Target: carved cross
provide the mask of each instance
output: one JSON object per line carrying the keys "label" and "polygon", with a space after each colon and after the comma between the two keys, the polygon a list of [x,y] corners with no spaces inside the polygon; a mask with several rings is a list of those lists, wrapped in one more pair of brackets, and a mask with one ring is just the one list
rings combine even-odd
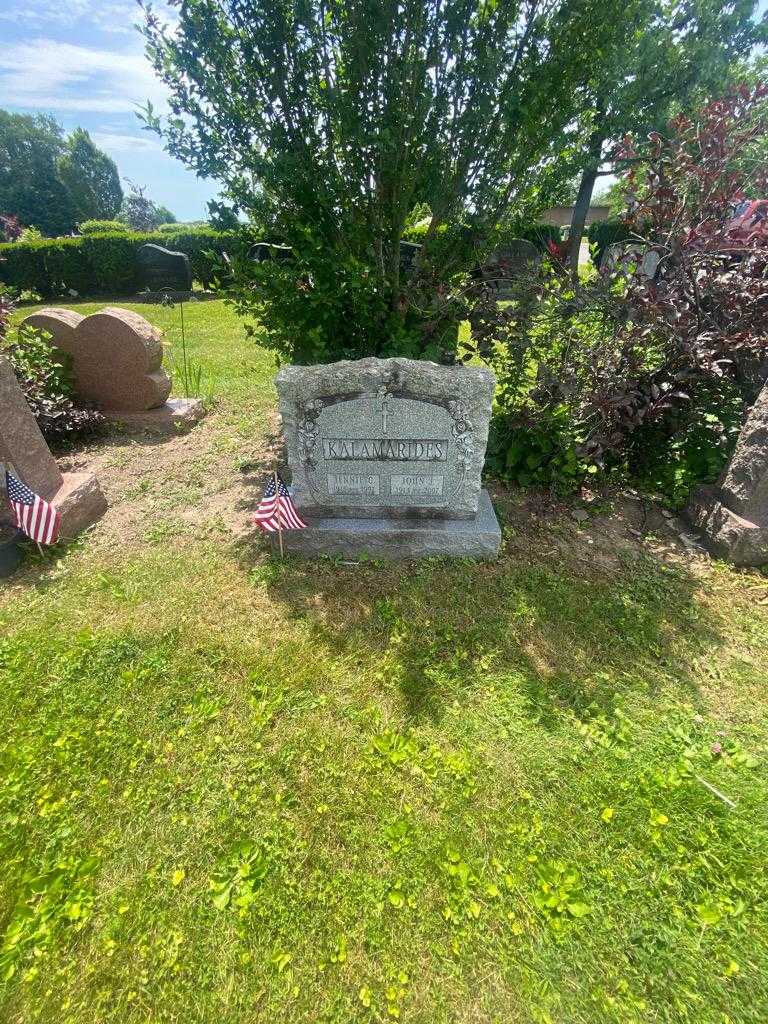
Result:
{"label": "carved cross", "polygon": [[388,426],[388,419],[389,413],[388,406],[389,396],[385,389],[381,389],[379,395],[381,402],[382,426],[382,430],[383,436],[387,436]]}

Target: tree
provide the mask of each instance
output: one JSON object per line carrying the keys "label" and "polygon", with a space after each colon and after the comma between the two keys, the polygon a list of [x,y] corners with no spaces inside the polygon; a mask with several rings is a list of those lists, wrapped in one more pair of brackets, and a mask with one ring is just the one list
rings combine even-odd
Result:
{"label": "tree", "polygon": [[175,222],[175,217],[167,208],[157,205],[145,195],[146,188],[138,185],[126,179],[130,187],[130,191],[124,198],[119,215],[119,219],[128,225],[131,230],[147,232],[155,230],[160,224]]}
{"label": "tree", "polygon": [[157,215],[160,219],[159,224],[173,224],[177,223],[177,218],[165,205],[155,205]]}
{"label": "tree", "polygon": [[754,44],[765,39],[765,18],[759,26],[753,20],[757,0],[736,0],[726,5],[719,0],[631,0],[623,7],[629,30],[623,38],[615,38],[611,46],[595,52],[587,88],[592,112],[590,129],[582,157],[581,175],[570,231],[569,261],[574,276],[577,272],[579,245],[597,177],[602,173],[612,173],[623,137],[630,131],[640,137],[654,130],[662,130],[671,115],[723,90],[735,59],[747,55]]}
{"label": "tree", "polygon": [[[200,0],[178,7],[178,21],[171,29],[147,6],[144,27],[149,58],[170,92],[174,116],[163,122],[148,104],[145,123],[164,137],[169,151],[202,174],[224,182],[224,199],[293,248],[296,262],[254,266],[235,261],[233,294],[243,311],[258,310],[266,328],[266,340],[283,355],[303,362],[332,356],[403,352],[445,358],[442,324],[447,315],[446,297],[510,210],[521,216],[545,204],[548,191],[573,171],[560,154],[579,139],[587,61],[582,56],[598,39],[609,45],[622,30],[622,11],[595,0],[544,0],[540,3],[485,0]],[[402,273],[400,243],[407,217],[416,203],[426,203],[432,213],[417,274]]]}
{"label": "tree", "polygon": [[122,203],[123,193],[117,168],[115,162],[95,146],[88,132],[78,127],[68,138],[64,146],[64,152],[57,162],[59,177],[69,192],[78,222],[91,219],[109,220],[116,216]]}
{"label": "tree", "polygon": [[25,225],[33,225],[46,235],[64,234],[72,231],[76,218],[70,193],[57,175],[57,162],[64,150],[63,131],[54,119],[43,115],[22,115],[0,110],[0,213],[15,216]]}

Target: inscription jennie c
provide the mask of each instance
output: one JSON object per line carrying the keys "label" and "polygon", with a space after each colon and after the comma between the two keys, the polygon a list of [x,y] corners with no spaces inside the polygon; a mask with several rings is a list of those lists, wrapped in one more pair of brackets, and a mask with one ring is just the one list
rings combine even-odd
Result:
{"label": "inscription jennie c", "polygon": [[424,361],[370,359],[312,367],[285,367],[278,373],[277,382],[296,504],[309,514],[346,517],[407,517],[470,518],[476,514],[494,383],[492,374],[482,368],[442,367]]}
{"label": "inscription jennie c", "polygon": [[329,473],[328,478],[328,487],[330,495],[378,495],[380,491],[380,475],[373,474]]}

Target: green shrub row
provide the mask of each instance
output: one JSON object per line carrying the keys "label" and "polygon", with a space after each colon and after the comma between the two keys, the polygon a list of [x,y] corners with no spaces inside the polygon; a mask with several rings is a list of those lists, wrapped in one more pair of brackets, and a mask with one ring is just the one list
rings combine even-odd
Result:
{"label": "green shrub row", "polygon": [[78,233],[81,235],[87,235],[119,232],[124,233],[130,232],[127,224],[114,220],[103,220],[94,219],[81,222],[78,226]]}
{"label": "green shrub row", "polygon": [[130,233],[116,232],[50,239],[25,243],[0,243],[0,281],[17,293],[32,291],[47,299],[75,292],[79,295],[103,294],[126,295],[135,294],[142,287],[137,257],[138,249],[145,243],[154,243],[174,251],[184,252],[190,259],[193,279],[205,287],[209,286],[214,275],[214,263],[208,254],[212,252],[217,256],[232,252],[239,236],[233,232],[218,232],[213,229],[188,229],[173,233]]}

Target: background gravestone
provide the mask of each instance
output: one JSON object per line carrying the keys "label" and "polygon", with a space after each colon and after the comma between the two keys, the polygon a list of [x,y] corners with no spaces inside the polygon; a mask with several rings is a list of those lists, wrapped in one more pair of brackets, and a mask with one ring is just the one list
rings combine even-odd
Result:
{"label": "background gravestone", "polygon": [[[13,369],[7,360],[0,356],[0,463],[11,468],[19,479],[46,500],[54,504],[62,516],[61,537],[71,538],[100,517],[106,509],[107,505],[95,476],[87,473],[62,474],[43,437],[16,379]],[[11,517],[5,494],[5,479],[4,472],[0,474],[0,523],[11,523]]]}
{"label": "background gravestone", "polygon": [[479,269],[480,279],[502,300],[510,297],[512,282],[537,271],[542,261],[542,254],[533,243],[525,239],[511,239],[508,243],[498,248]]}
{"label": "background gravestone", "polygon": [[301,513],[313,519],[309,529],[285,536],[289,549],[315,554],[331,551],[349,554],[364,552],[390,557],[436,554],[460,554],[492,557],[498,550],[501,535],[487,493],[480,491],[495,377],[484,367],[442,366],[425,361],[366,359],[311,367],[288,366],[280,369],[276,380],[296,503]]}
{"label": "background gravestone", "polygon": [[708,547],[716,554],[738,565],[760,566],[768,563],[768,384],[763,387],[740,433],[734,454],[716,486],[700,488],[687,512],[688,517],[702,532]]}
{"label": "background gravestone", "polygon": [[147,243],[138,249],[137,256],[141,286],[152,291],[168,290],[174,292],[192,291],[192,278],[190,261],[186,254],[169,250],[153,243]]}

